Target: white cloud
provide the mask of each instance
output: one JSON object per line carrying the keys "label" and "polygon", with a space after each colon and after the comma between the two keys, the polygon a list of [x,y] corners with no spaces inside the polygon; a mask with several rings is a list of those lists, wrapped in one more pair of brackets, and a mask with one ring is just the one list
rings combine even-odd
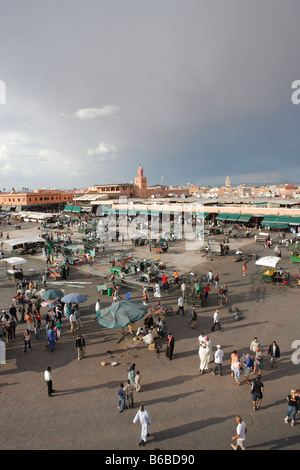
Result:
{"label": "white cloud", "polygon": [[62,113],[61,114],[62,116],[76,118],[82,120],[90,119],[94,119],[99,117],[103,117],[117,114],[120,110],[120,109],[117,105],[111,104],[107,104],[109,105],[105,105],[101,108],[85,108],[77,110],[72,116]]}
{"label": "white cloud", "polygon": [[116,146],[112,145],[108,145],[102,142],[95,148],[93,150],[92,148],[88,149],[88,156],[100,155],[104,155],[112,153],[116,153],[118,150]]}

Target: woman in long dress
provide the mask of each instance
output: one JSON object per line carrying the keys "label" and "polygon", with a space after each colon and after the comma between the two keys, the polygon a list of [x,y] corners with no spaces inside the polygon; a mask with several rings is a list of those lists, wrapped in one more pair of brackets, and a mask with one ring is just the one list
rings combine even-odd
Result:
{"label": "woman in long dress", "polygon": [[157,284],[156,282],[155,287],[154,297],[159,298],[161,298],[161,294],[160,287],[158,283]]}
{"label": "woman in long dress", "polygon": [[166,357],[170,360],[172,359],[173,355],[175,340],[171,333],[169,333],[167,338],[166,351]]}
{"label": "woman in long dress", "polygon": [[208,362],[212,362],[213,360],[213,352],[212,348],[211,339],[208,337],[206,337],[206,344],[209,351],[208,360]]}
{"label": "woman in long dress", "polygon": [[147,290],[148,289],[144,288],[142,298],[143,304],[146,305],[148,304],[148,295]]}
{"label": "woman in long dress", "polygon": [[135,385],[135,377],[136,373],[135,368],[135,364],[132,364],[128,369],[128,378],[133,385]]}
{"label": "woman in long dress", "polygon": [[200,367],[199,369],[202,376],[205,370],[206,371],[208,370],[208,366],[209,350],[206,344],[207,343],[203,343],[202,347],[199,348]]}

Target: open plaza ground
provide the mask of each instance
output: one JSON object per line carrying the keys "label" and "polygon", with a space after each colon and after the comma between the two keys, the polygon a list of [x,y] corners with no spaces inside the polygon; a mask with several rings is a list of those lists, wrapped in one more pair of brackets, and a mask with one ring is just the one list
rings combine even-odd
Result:
{"label": "open plaza ground", "polygon": [[[205,276],[209,270],[220,273],[220,285],[228,284],[229,292],[228,305],[218,306],[218,292],[213,285],[204,307],[197,307],[197,327],[193,330],[189,324],[189,305],[185,305],[185,316],[176,314],[180,288],[172,284],[168,292],[162,291],[161,304],[173,306],[174,314],[166,318],[169,330],[175,338],[174,358],[170,362],[165,355],[166,339],[159,339],[160,353],[149,350],[143,342],[132,343],[129,335],[121,342],[121,331],[107,329],[97,324],[95,312],[96,300],[100,298],[102,308],[111,305],[112,297],[98,294],[97,285],[104,283],[99,273],[109,273],[109,254],[121,249],[121,243],[108,242],[105,254],[97,254],[92,267],[88,265],[70,268],[70,281],[89,282],[80,288],[57,284],[65,293],[76,292],[84,293],[88,300],[80,306],[83,327],[81,331],[86,343],[83,360],[78,361],[75,345],[76,333],[71,332],[68,318],[63,317],[62,337],[57,341],[53,353],[46,349],[45,322],[43,318],[40,341],[32,335],[31,350],[23,355],[23,334],[26,324],[18,324],[14,341],[6,345],[6,364],[0,365],[1,419],[1,449],[26,450],[52,449],[59,450],[137,450],[140,437],[140,425],[133,429],[132,421],[142,402],[151,415],[150,436],[145,447],[139,449],[168,451],[231,450],[232,437],[236,434],[235,416],[240,415],[248,427],[246,446],[248,450],[300,450],[298,420],[295,427],[285,423],[286,398],[292,388],[300,388],[299,365],[291,357],[297,352],[291,345],[299,338],[299,288],[295,275],[299,274],[299,265],[291,263],[286,248],[282,248],[281,267],[290,272],[290,282],[286,285],[272,285],[261,280],[261,270],[252,259],[247,264],[247,276],[242,275],[242,262],[236,262],[233,254],[237,248],[251,255],[255,253],[260,257],[274,254],[271,250],[255,243],[252,238],[230,239],[229,255],[212,256],[185,250],[183,241],[170,243],[169,251],[160,255],[170,279],[174,268],[182,275],[192,272]],[[246,383],[236,386],[230,370],[230,355],[234,349],[240,354],[249,352],[249,346],[255,336],[259,338],[264,356],[264,367],[262,374],[264,393],[261,410],[253,411],[250,388]],[[209,372],[199,375],[198,337],[203,332],[211,338],[213,351],[219,343],[225,353],[222,377],[212,375],[213,363],[209,364]],[[142,392],[134,393],[135,407],[120,414],[117,409],[119,383],[127,381],[127,369],[133,362],[141,373]],[[4,264],[0,263],[1,296],[0,309],[8,311],[16,291],[15,282],[7,279]],[[45,268],[45,261],[41,255],[26,256],[25,275],[29,268],[38,272],[36,279],[42,287],[41,274]],[[123,248],[137,259],[154,257],[147,246],[137,247],[126,241]],[[36,225],[22,223],[22,230],[15,231],[12,226],[5,227],[4,232],[10,231],[10,239],[36,234]],[[276,369],[271,367],[267,350],[274,339],[280,347],[281,355]],[[53,387],[56,391],[52,398],[48,397],[43,373],[48,365],[52,367]],[[121,288],[121,295],[124,300],[129,290],[133,300],[142,300],[142,289]],[[222,331],[211,331],[214,311],[218,307]],[[243,320],[235,322],[229,308],[239,307],[243,314]],[[149,292],[149,307],[154,306],[157,301]],[[47,311],[47,307],[41,307],[42,318]],[[48,289],[56,285],[48,283]],[[74,238],[79,236],[74,230]]]}

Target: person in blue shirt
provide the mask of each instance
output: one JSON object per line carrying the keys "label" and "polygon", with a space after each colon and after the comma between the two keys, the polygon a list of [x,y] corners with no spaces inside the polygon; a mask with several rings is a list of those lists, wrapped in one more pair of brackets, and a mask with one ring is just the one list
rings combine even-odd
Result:
{"label": "person in blue shirt", "polygon": [[122,383],[121,382],[118,391],[118,403],[119,413],[123,412],[123,411],[125,407],[125,400],[126,394],[124,390],[124,384]]}
{"label": "person in blue shirt", "polygon": [[245,381],[249,385],[251,385],[251,382],[249,377],[251,372],[253,371],[254,364],[252,359],[249,354],[246,354],[242,356],[242,364],[244,369],[244,373]]}

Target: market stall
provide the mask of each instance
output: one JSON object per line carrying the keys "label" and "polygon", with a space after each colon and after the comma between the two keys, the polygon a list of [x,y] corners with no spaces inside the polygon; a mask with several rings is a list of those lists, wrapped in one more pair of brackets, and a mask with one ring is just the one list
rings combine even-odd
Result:
{"label": "market stall", "polygon": [[289,279],[289,273],[281,268],[277,269],[276,267],[280,257],[268,256],[257,260],[255,264],[262,267],[262,281],[271,283],[282,284],[284,285],[288,283]]}
{"label": "market stall", "polygon": [[6,272],[8,279],[14,280],[19,279],[23,279],[23,264],[27,263],[27,260],[17,257],[13,257],[9,258],[5,258],[0,261],[6,263]]}

